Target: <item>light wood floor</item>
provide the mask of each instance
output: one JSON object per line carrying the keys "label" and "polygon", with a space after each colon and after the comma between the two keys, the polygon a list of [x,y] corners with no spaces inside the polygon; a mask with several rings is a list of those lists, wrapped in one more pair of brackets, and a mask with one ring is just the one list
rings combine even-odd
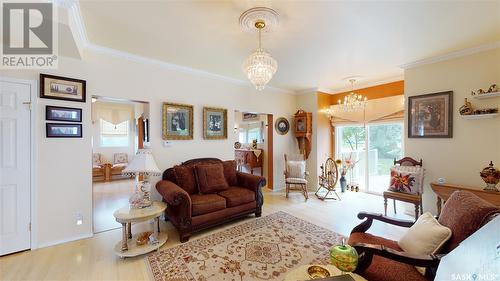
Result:
{"label": "light wood floor", "polygon": [[110,182],[101,182],[93,183],[93,229],[95,233],[113,229],[120,228],[121,224],[117,223],[113,216],[114,211],[128,204],[128,200],[134,191],[135,185],[135,180],[124,179]]}
{"label": "light wood floor", "polygon": [[[115,256],[113,252],[113,246],[121,239],[121,231],[117,229],[96,234],[94,237],[50,247],[0,257],[0,280],[149,280],[148,270],[144,257],[121,259]],[[306,203],[301,193],[290,193],[290,198],[286,199],[283,193],[266,191],[263,212],[263,216],[278,211],[285,211],[295,216],[347,236],[353,227],[360,223],[356,216],[359,211],[383,212],[383,201],[382,197],[361,193],[348,192],[342,195],[342,201],[320,201],[311,193],[310,198]],[[397,239],[404,233],[404,229],[375,222],[370,232],[389,238]],[[169,233],[169,241],[162,247],[170,247],[180,244],[178,235],[172,225],[162,221],[161,230]],[[194,235],[190,239],[195,239],[245,221],[254,219],[254,215],[250,217]],[[139,224],[132,227],[132,232],[147,228],[149,224]],[[410,218],[404,215],[397,215],[401,217]],[[399,210],[404,211],[400,206]]]}

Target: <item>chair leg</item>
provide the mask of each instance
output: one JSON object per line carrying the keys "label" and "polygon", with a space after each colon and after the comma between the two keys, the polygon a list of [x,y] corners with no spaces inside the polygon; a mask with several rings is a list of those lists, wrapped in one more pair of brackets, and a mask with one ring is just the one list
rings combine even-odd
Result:
{"label": "chair leg", "polygon": [[288,198],[289,188],[289,184],[288,183],[284,184],[286,185],[286,198]]}
{"label": "chair leg", "polygon": [[417,220],[419,216],[419,205],[417,202],[415,205],[415,220]]}
{"label": "chair leg", "polygon": [[306,200],[308,200],[307,186],[304,184],[303,186],[302,184],[303,190],[303,192]]}
{"label": "chair leg", "polygon": [[421,199],[420,201],[420,215],[424,214],[423,213],[423,203]]}
{"label": "chair leg", "polygon": [[387,215],[387,199],[388,198],[384,197],[384,213],[386,217]]}
{"label": "chair leg", "polygon": [[396,214],[396,201],[394,198],[393,201],[394,214]]}

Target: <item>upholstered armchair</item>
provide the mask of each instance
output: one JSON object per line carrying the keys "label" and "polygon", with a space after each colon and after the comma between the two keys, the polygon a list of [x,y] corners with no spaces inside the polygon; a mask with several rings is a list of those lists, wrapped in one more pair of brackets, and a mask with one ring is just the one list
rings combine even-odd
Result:
{"label": "upholstered armchair", "polygon": [[[456,191],[446,202],[438,219],[439,223],[451,230],[452,236],[437,253],[429,255],[413,255],[405,252],[399,247],[398,242],[367,233],[374,220],[402,227],[411,227],[415,222],[387,217],[381,214],[374,214],[362,212],[358,214],[358,219],[366,219],[353,229],[349,238],[348,243],[354,247],[360,256],[359,262],[356,272],[371,281],[401,281],[433,280],[436,271],[442,257],[454,249],[464,240],[489,221],[500,212],[499,208],[483,200],[472,193],[465,191]],[[425,275],[419,273],[415,266],[426,268]]]}
{"label": "upholstered armchair", "polygon": [[298,190],[302,192],[306,200],[308,199],[307,182],[307,176],[310,174],[306,170],[306,162],[305,155],[299,154],[290,155],[284,154],[285,165],[284,174],[285,179],[286,193],[286,198],[288,198],[289,192],[292,190]]}

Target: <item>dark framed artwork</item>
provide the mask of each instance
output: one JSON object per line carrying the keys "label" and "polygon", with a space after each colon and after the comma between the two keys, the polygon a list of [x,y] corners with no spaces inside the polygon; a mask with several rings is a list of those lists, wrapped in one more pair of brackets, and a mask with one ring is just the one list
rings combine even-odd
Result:
{"label": "dark framed artwork", "polygon": [[204,107],[203,110],[203,135],[204,139],[227,139],[227,109],[218,108]]}
{"label": "dark framed artwork", "polygon": [[242,112],[242,120],[245,121],[254,121],[259,120],[259,115],[255,113],[244,112],[243,114]]}
{"label": "dark framed artwork", "polygon": [[58,123],[46,123],[46,137],[49,138],[82,138],[82,124],[78,124]]}
{"label": "dark framed artwork", "polygon": [[82,109],[78,108],[61,107],[55,106],[51,106],[47,105],[46,108],[46,120],[55,121],[79,122],[82,122]]}
{"label": "dark framed artwork", "polygon": [[290,126],[289,121],[285,118],[283,117],[281,117],[277,119],[275,123],[275,129],[278,134],[282,135],[286,135],[288,132],[290,128]]}
{"label": "dark framed artwork", "polygon": [[44,74],[40,74],[40,98],[54,99],[61,100],[81,102],[86,102],[86,81],[72,78],[50,75]]}
{"label": "dark framed artwork", "polygon": [[162,138],[165,140],[193,140],[193,106],[191,105],[171,103],[163,103],[162,122]]}
{"label": "dark framed artwork", "polygon": [[442,92],[408,97],[408,138],[452,138],[453,128],[453,91]]}

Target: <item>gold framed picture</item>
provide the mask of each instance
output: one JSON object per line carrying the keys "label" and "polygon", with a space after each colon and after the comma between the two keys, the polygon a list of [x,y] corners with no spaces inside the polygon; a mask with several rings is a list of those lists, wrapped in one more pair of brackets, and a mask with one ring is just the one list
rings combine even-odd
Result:
{"label": "gold framed picture", "polygon": [[275,123],[275,128],[278,134],[282,135],[286,135],[288,132],[290,128],[290,126],[289,122],[286,118],[282,117],[281,117],[277,119]]}
{"label": "gold framed picture", "polygon": [[203,133],[204,139],[227,139],[227,109],[218,108],[204,107],[203,110]]}
{"label": "gold framed picture", "polygon": [[193,140],[193,106],[191,105],[171,103],[163,103],[162,120],[162,138],[165,140]]}
{"label": "gold framed picture", "polygon": [[453,92],[450,91],[408,97],[408,138],[452,138],[453,120]]}

